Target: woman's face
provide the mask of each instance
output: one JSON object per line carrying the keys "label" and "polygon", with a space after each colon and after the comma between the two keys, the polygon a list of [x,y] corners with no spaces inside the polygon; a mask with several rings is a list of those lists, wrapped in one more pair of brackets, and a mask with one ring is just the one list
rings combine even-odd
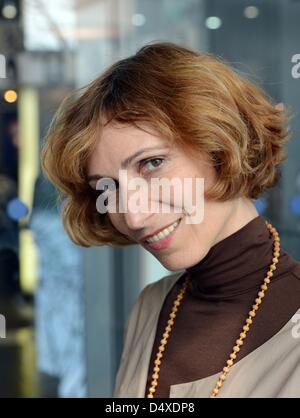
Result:
{"label": "woman's face", "polygon": [[[216,173],[204,153],[194,158],[178,148],[170,147],[167,141],[154,131],[145,126],[147,132],[131,125],[117,124],[112,122],[104,127],[88,164],[88,176],[94,178],[89,180],[90,187],[96,189],[97,177],[109,177],[119,182],[119,189],[114,192],[124,191],[125,183],[119,179],[119,170],[126,169],[127,181],[134,179],[143,179],[145,184],[149,185],[149,204],[147,210],[131,210],[129,205],[126,211],[106,214],[116,229],[141,245],[158,259],[166,269],[173,271],[183,270],[199,262],[208,252],[212,246],[239,228],[239,209],[250,203],[245,200],[237,199],[220,202],[205,200],[203,205],[204,213],[200,222],[195,222],[195,217],[189,212],[184,211],[184,207],[178,207],[178,200],[174,198],[174,192],[162,197],[161,193],[155,197],[151,196],[150,181],[154,178],[171,180],[177,177],[184,184],[185,179],[191,179],[193,204],[199,204],[195,200],[196,196],[197,178],[204,179],[204,191],[209,188],[216,182]],[[151,210],[151,200],[162,201],[165,211]],[[127,189],[127,199],[131,198],[132,194],[142,190],[137,188],[135,192]],[[145,242],[145,236],[156,234],[149,242]],[[126,167],[122,162],[135,154]],[[172,227],[164,231],[163,235],[157,236],[157,231],[161,231],[170,226]]]}

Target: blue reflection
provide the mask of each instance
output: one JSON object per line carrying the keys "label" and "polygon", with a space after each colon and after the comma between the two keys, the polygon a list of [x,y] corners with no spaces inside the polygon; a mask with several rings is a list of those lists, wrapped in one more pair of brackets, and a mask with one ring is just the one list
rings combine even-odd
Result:
{"label": "blue reflection", "polygon": [[296,215],[300,215],[300,195],[296,195],[291,199],[290,203],[290,207],[293,214],[294,213]]}
{"label": "blue reflection", "polygon": [[262,215],[264,212],[266,208],[266,199],[264,198],[258,198],[254,203],[257,210],[260,215]]}
{"label": "blue reflection", "polygon": [[21,219],[27,215],[29,211],[28,212],[28,207],[20,200],[17,198],[13,198],[15,199],[10,200],[8,204],[7,205],[7,215],[13,220],[17,221]]}

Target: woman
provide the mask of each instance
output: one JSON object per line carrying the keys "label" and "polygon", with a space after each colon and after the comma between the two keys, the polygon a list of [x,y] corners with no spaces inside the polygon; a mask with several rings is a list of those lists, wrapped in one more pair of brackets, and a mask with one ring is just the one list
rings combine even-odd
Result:
{"label": "woman", "polygon": [[[300,350],[295,320],[300,312],[300,264],[281,249],[279,233],[257,212],[253,201],[277,182],[281,174],[279,167],[286,157],[283,147],[288,140],[287,111],[274,108],[270,99],[257,87],[245,79],[219,58],[170,43],[153,43],[143,47],[135,55],[117,62],[90,84],[82,94],[67,98],[59,110],[49,131],[42,155],[43,170],[66,198],[63,216],[65,228],[75,243],[85,246],[107,244],[117,246],[139,244],[154,255],[166,268],[175,273],[147,286],[141,292],[132,309],[125,333],[124,347],[115,387],[114,397],[213,397],[218,396],[261,397],[300,396]],[[163,195],[163,189],[155,192],[152,180],[170,180],[178,178],[181,186],[186,178],[193,182],[188,194],[187,205],[181,188],[169,188],[170,195]],[[159,210],[134,210],[134,203],[160,203]],[[143,183],[137,194],[128,187],[128,180]],[[105,188],[101,182],[109,179],[116,187]],[[195,222],[194,210],[200,215]],[[123,212],[123,203],[130,203]]]}

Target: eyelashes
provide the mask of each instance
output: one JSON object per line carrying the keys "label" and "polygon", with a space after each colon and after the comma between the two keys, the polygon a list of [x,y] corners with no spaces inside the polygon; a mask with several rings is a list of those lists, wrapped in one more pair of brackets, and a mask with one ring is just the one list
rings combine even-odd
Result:
{"label": "eyelashes", "polygon": [[147,165],[147,164],[151,163],[153,166],[153,162],[158,162],[156,161],[162,162],[157,166],[154,165],[154,167],[152,170],[148,170],[148,171],[146,174],[150,173],[154,171],[162,166],[165,160],[161,157],[153,157],[151,158],[150,158],[140,161],[139,166],[139,170],[142,171]]}

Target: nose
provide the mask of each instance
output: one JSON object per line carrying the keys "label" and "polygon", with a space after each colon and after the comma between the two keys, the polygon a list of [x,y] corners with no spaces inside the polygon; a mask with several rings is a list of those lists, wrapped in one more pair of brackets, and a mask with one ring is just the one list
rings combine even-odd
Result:
{"label": "nose", "polygon": [[124,219],[128,228],[129,229],[133,231],[136,230],[141,230],[145,228],[147,224],[147,222],[148,218],[152,215],[141,213],[133,213],[129,211],[130,212],[125,213]]}
{"label": "nose", "polygon": [[145,228],[149,223],[149,218],[153,215],[150,211],[149,205],[144,204],[149,203],[145,201],[143,206],[140,197],[134,197],[134,192],[128,191],[127,207],[125,208],[124,215],[124,219],[127,226],[130,230],[141,230]]}

